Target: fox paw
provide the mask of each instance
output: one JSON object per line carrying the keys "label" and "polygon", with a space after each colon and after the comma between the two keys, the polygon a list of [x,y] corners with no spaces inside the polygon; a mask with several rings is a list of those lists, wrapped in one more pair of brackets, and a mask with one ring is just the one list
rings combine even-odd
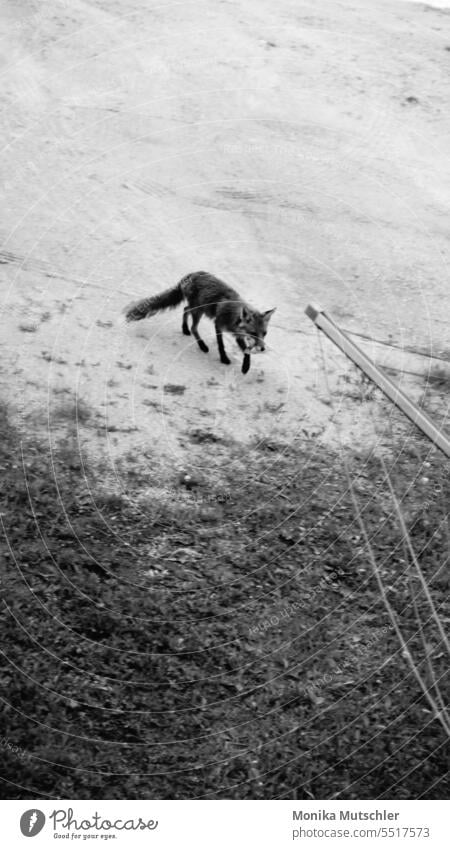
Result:
{"label": "fox paw", "polygon": [[183,325],[182,330],[183,334],[186,335],[191,335],[190,331],[188,327]]}
{"label": "fox paw", "polygon": [[209,349],[207,345],[202,341],[204,340],[200,340],[198,343],[199,347],[202,352],[207,353],[209,352]]}
{"label": "fox paw", "polygon": [[229,358],[226,355],[221,357],[221,363],[224,364],[228,365],[232,363],[231,362]]}

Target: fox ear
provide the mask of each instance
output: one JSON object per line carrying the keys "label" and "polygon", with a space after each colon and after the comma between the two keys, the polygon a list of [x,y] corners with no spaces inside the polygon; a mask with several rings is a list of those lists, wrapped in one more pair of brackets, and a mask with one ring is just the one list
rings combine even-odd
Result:
{"label": "fox ear", "polygon": [[248,321],[250,317],[250,314],[247,308],[244,306],[242,309],[241,317],[243,321]]}
{"label": "fox ear", "polygon": [[272,309],[267,311],[262,314],[263,316],[264,322],[267,324],[269,321],[274,312],[275,312],[276,308],[274,308]]}

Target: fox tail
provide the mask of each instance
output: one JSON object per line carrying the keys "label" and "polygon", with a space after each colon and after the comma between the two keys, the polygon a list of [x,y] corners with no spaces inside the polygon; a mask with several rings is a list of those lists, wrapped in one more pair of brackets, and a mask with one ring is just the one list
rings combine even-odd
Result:
{"label": "fox tail", "polygon": [[176,308],[184,299],[184,295],[179,284],[158,294],[130,304],[125,308],[125,318],[126,322],[137,321],[151,316],[162,310]]}

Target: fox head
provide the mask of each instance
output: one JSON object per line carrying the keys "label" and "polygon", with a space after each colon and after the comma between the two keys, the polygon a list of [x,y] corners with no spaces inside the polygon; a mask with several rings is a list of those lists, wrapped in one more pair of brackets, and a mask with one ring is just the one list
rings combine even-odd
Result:
{"label": "fox head", "polygon": [[264,340],[267,332],[268,323],[276,308],[261,313],[244,306],[242,312],[238,325],[238,334],[244,336],[248,351],[256,352],[265,350],[265,344]]}

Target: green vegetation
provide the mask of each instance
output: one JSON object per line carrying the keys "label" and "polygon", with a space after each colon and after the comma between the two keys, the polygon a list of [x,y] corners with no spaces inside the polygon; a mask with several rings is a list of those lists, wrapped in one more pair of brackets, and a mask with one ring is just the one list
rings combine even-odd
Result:
{"label": "green vegetation", "polygon": [[[81,461],[74,432],[57,452],[19,435],[2,410],[0,421],[0,463],[2,474],[2,627],[1,792],[3,798],[55,797],[64,798],[441,798],[447,794],[445,736],[407,663],[382,602],[355,515],[342,457],[325,452],[313,441],[297,446],[267,440],[247,450],[195,432],[191,444],[202,468],[181,479],[175,472],[153,482],[163,493],[148,494],[149,474],[161,464],[142,458],[142,473],[121,472],[121,489],[105,490],[105,469]],[[412,573],[380,464],[374,455],[349,457],[351,479],[390,602],[417,667],[429,686],[442,688],[448,660],[418,578]],[[442,458],[417,439],[411,452],[404,442],[387,465],[416,552],[440,616],[448,594],[446,509],[450,486],[442,471]]]}

